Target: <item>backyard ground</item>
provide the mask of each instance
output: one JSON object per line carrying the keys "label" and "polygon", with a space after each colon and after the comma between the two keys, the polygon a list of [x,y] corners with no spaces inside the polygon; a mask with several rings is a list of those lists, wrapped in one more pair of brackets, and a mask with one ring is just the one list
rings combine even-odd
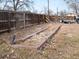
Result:
{"label": "backyard ground", "polygon": [[79,24],[62,24],[62,27],[61,28],[55,36],[53,36],[51,40],[49,41],[51,42],[46,43],[46,46],[41,50],[28,49],[24,48],[13,48],[7,44],[7,43],[2,40],[0,40],[0,59],[79,59]]}
{"label": "backyard ground", "polygon": [[25,36],[29,35],[37,31],[38,31],[47,26],[47,24],[42,24],[36,25],[38,24],[34,24],[31,26],[27,27],[24,29],[15,30],[15,32],[13,31],[9,33],[4,33],[0,35],[0,39],[4,39],[7,43],[10,43],[11,39],[11,38],[13,35],[14,33],[16,35],[16,39],[20,39]]}
{"label": "backyard ground", "polygon": [[[53,37],[54,41],[53,39],[49,45],[48,43],[48,45],[44,50],[44,57],[45,55],[48,59],[79,59],[79,25],[77,24],[63,24],[60,30],[57,34],[58,35],[55,35],[54,39]],[[48,56],[46,56],[46,55],[47,55]]]}

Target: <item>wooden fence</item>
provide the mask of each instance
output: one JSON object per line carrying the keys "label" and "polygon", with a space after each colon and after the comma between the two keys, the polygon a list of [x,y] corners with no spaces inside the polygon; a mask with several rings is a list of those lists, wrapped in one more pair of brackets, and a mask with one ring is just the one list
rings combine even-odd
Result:
{"label": "wooden fence", "polygon": [[24,21],[25,23],[25,25],[37,23],[40,24],[42,22],[43,24],[46,20],[46,15],[40,14],[29,13],[23,12],[19,12],[5,11],[0,11],[0,32],[7,30],[9,31],[9,30],[15,26],[16,26],[16,28],[20,27],[19,28],[23,26],[24,26]]}
{"label": "wooden fence", "polygon": [[[25,26],[29,24],[31,24],[38,23],[38,24],[46,22],[47,18],[46,19],[47,15],[41,14],[30,13],[24,12],[19,12],[5,11],[0,11],[0,32],[5,31],[5,30],[10,31],[12,27],[13,29],[14,25],[16,28],[21,28],[19,27]],[[58,22],[61,18],[60,16],[50,16],[50,18],[49,16],[50,20],[54,22]],[[63,18],[70,19],[70,20],[74,18],[72,17],[65,17]]]}

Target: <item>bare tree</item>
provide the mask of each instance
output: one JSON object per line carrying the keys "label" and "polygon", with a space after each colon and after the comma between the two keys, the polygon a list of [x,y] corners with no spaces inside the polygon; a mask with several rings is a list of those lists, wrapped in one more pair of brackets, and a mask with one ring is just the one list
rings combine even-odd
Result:
{"label": "bare tree", "polygon": [[65,12],[64,11],[60,11],[59,14],[59,15],[63,17],[64,15],[65,17]]}
{"label": "bare tree", "polygon": [[[48,15],[48,10],[45,6],[42,11],[45,15]],[[49,9],[49,15],[53,15],[54,11],[53,13],[53,10]]]}
{"label": "bare tree", "polygon": [[46,6],[44,6],[41,11],[40,13],[42,13],[46,15],[48,14],[48,10]]}
{"label": "bare tree", "polygon": [[79,11],[79,4],[78,4],[73,3],[69,5],[71,9],[72,8],[75,12],[76,13],[78,13]]}
{"label": "bare tree", "polygon": [[48,1],[48,19],[49,17],[49,0]]}
{"label": "bare tree", "polygon": [[3,4],[4,2],[3,11],[4,9],[16,11],[22,9],[20,10],[25,9],[27,8],[25,7],[29,8],[30,6],[33,2],[34,1],[28,0],[0,0],[1,3],[0,4]]}
{"label": "bare tree", "polygon": [[64,0],[69,6],[69,7],[75,11],[75,13],[78,13],[79,11],[79,0]]}
{"label": "bare tree", "polygon": [[[0,4],[4,5],[3,6],[3,10],[10,10],[15,12],[19,10],[21,11],[23,9],[24,10],[31,7],[29,6],[34,2],[30,0],[0,0]],[[14,23],[14,29],[12,37],[12,44],[15,43],[16,36],[15,32],[16,28],[17,25],[15,24],[19,21],[18,20],[15,13],[14,14],[15,23],[14,21],[15,25]],[[10,25],[10,18],[8,21],[9,27]],[[24,20],[24,28],[25,26],[25,19]],[[25,18],[25,14],[24,13],[24,18]]]}

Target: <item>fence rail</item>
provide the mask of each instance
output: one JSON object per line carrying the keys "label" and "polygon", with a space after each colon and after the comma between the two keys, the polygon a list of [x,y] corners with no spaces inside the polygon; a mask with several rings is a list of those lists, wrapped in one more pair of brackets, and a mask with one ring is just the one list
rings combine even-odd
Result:
{"label": "fence rail", "polygon": [[[36,23],[40,24],[42,22],[46,22],[47,21],[47,17],[46,19],[47,15],[41,14],[30,13],[24,12],[19,12],[5,11],[0,11],[0,32],[2,32],[4,30],[9,30],[15,26],[17,27],[15,28],[20,28],[20,26],[26,26],[28,24],[32,24]],[[50,18],[49,16],[50,20],[54,22],[55,21],[57,21],[61,19],[61,17],[59,16],[50,16]],[[72,17],[66,17],[64,18],[73,19],[73,17]]]}

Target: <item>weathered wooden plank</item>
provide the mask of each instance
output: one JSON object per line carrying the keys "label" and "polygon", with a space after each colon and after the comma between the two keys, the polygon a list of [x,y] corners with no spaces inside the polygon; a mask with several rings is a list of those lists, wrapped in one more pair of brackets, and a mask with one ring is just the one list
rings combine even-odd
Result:
{"label": "weathered wooden plank", "polygon": [[51,39],[58,31],[61,27],[61,25],[60,25],[56,27],[55,27],[52,32],[51,34],[46,37],[44,37],[44,39],[40,42],[41,43],[33,46],[28,46],[27,44],[25,45],[20,44],[14,45],[12,45],[12,47],[17,48],[21,48],[32,49],[32,48],[38,50],[44,46],[44,44],[50,40],[51,40]]}
{"label": "weathered wooden plank", "polygon": [[55,28],[51,34],[48,35],[50,36],[48,36],[41,42],[40,43],[36,48],[36,49],[40,49],[43,45],[55,35],[60,28],[62,26],[59,26]]}
{"label": "weathered wooden plank", "polygon": [[45,27],[47,28],[44,28],[41,30],[29,35],[24,37],[20,39],[16,39],[17,41],[15,42],[21,42],[22,40],[22,42],[32,37],[33,36],[42,32],[49,28],[50,27]]}

